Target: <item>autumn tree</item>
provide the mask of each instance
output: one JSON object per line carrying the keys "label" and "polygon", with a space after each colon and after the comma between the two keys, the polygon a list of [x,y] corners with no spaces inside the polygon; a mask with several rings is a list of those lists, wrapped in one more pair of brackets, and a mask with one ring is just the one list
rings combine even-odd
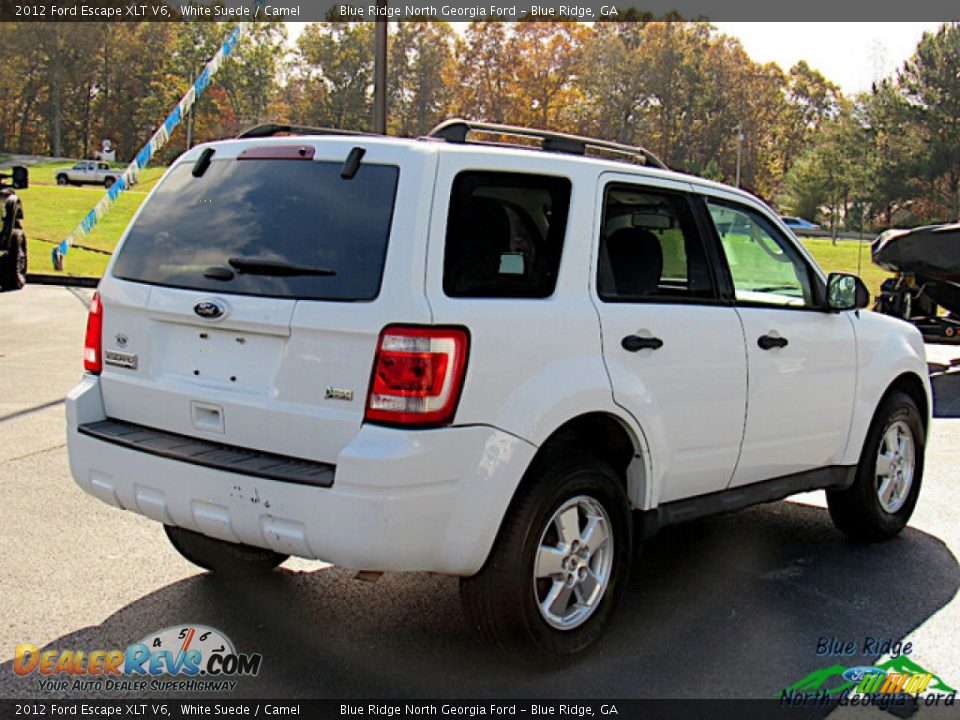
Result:
{"label": "autumn tree", "polygon": [[785,115],[780,125],[782,132],[780,139],[784,172],[788,171],[793,162],[801,153],[823,124],[837,115],[842,98],[842,94],[837,86],[830,82],[819,72],[813,69],[803,60],[791,67],[785,78],[785,89],[787,102],[784,109]]}
{"label": "autumn tree", "polygon": [[389,37],[388,88],[388,113],[390,133],[402,136],[422,136],[448,115],[454,92],[455,74],[453,48],[456,36],[446,22],[403,22],[395,24],[395,30]]}
{"label": "autumn tree", "polygon": [[455,114],[465,118],[486,120],[491,122],[520,124],[524,113],[518,85],[518,68],[523,60],[508,25],[497,22],[476,21],[470,23],[462,38],[456,44],[456,61],[459,74],[453,106]]}
{"label": "autumn tree", "polygon": [[512,52],[520,60],[516,67],[516,101],[520,124],[546,129],[575,130],[582,112],[583,94],[579,86],[579,77],[583,69],[583,45],[590,32],[584,25],[572,21],[552,22],[531,22],[516,22],[510,43],[514,46]]}
{"label": "autumn tree", "polygon": [[580,125],[581,132],[627,144],[643,141],[645,134],[645,114],[650,98],[647,88],[649,68],[640,49],[642,30],[636,23],[622,22],[597,23],[593,33],[586,39],[583,55],[583,71],[580,86],[584,97]]}
{"label": "autumn tree", "polygon": [[307,25],[298,40],[296,81],[304,83],[298,104],[293,110],[296,120],[310,124],[318,124],[347,129],[369,129],[372,115],[372,92],[374,61],[373,44],[374,27],[372,23],[338,22],[318,23]]}
{"label": "autumn tree", "polygon": [[[229,62],[224,63],[217,74],[217,83],[229,100],[232,112],[240,126],[226,130],[235,132],[246,126],[256,124],[266,119],[267,109],[277,93],[277,76],[286,52],[287,31],[285,22],[250,22],[246,31],[246,36],[233,52]],[[222,26],[221,42],[234,27],[230,23]]]}

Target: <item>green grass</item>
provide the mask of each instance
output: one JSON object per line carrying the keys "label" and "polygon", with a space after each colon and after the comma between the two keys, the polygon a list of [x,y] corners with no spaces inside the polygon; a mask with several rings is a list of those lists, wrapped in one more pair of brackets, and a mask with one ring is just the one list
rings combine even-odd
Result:
{"label": "green grass", "polygon": [[[62,169],[73,167],[75,161],[64,162],[60,161],[50,161],[33,164],[29,166],[29,179],[31,185],[56,185],[56,172]],[[132,188],[129,192],[145,193],[150,191],[162,175],[166,168],[161,166],[151,167],[149,166],[140,173],[140,182]],[[110,163],[111,170],[122,172],[128,166],[123,163]],[[90,185],[82,187],[94,188],[95,186]]]}
{"label": "green grass", "polygon": [[[62,241],[105,194],[101,188],[49,187],[32,184],[29,189],[17,191],[24,208],[24,229],[28,239],[28,255],[30,259],[30,271],[38,273],[54,273],[50,256],[53,245]],[[123,193],[113,208],[79,244],[112,252],[125,228],[145,197],[143,193]],[[70,248],[64,264],[67,275],[101,277],[109,259],[108,255],[90,252],[77,248]]]}
{"label": "green grass", "polygon": [[65,272],[59,274],[53,270],[51,255],[54,244],[33,238],[28,236],[28,256],[29,264],[28,269],[30,273],[66,275],[85,277],[102,277],[110,256],[83,250],[76,248],[71,248],[64,264]]}
{"label": "green grass", "polygon": [[[57,170],[75,164],[51,161],[30,165],[30,188],[16,191],[24,206],[24,227],[28,240],[28,252],[31,272],[54,273],[50,253],[54,244],[62,241],[80,222],[105,194],[105,189],[97,186],[57,187],[55,177]],[[113,207],[80,243],[84,246],[112,252],[128,223],[150,190],[166,169],[162,167],[149,167],[141,175],[141,181],[132,191],[124,192]],[[72,247],[64,261],[65,274],[80,276],[102,276],[110,256]],[[115,163],[110,166],[118,170],[124,169],[126,165]]]}
{"label": "green grass", "polygon": [[860,242],[853,240],[840,240],[834,246],[829,238],[813,238],[802,241],[825,272],[848,272],[860,275],[870,290],[873,297],[879,295],[881,283],[892,275],[871,263],[870,242]]}
{"label": "green grass", "polygon": [[[104,195],[103,189],[89,188],[31,186],[29,189],[18,191],[24,210],[24,228],[28,238],[60,242],[67,236]],[[136,193],[123,193],[110,212],[105,215],[81,244],[103,250],[112,251],[131,218],[146,196]]]}

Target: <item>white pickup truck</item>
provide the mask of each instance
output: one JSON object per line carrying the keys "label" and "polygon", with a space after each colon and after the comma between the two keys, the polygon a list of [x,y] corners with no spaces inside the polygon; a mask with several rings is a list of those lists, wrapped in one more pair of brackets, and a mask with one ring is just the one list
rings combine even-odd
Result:
{"label": "white pickup truck", "polygon": [[81,184],[93,184],[102,185],[106,188],[110,188],[120,177],[123,173],[110,170],[108,163],[100,161],[79,161],[71,168],[66,168],[57,172],[56,179],[58,185]]}

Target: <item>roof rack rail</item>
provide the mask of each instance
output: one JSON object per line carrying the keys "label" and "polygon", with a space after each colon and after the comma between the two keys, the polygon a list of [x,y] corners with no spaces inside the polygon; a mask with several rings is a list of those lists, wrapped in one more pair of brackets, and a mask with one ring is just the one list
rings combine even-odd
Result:
{"label": "roof rack rail", "polygon": [[251,127],[238,134],[236,138],[249,138],[270,137],[282,133],[288,133],[302,135],[329,135],[352,136],[370,136],[374,134],[361,131],[348,130],[331,128],[271,123],[266,123]]}
{"label": "roof rack rail", "polygon": [[[640,146],[633,146],[575,135],[527,128],[517,126],[471,121],[460,119],[453,119],[441,123],[431,130],[427,137],[438,138],[447,142],[462,144],[470,142],[467,138],[469,133],[484,133],[537,139],[541,141],[540,149],[544,151],[581,155],[586,155],[587,148],[594,148],[642,159],[644,164],[661,169],[669,169],[655,154]],[[472,141],[477,144],[488,144],[501,145],[504,143],[489,143],[481,141]]]}

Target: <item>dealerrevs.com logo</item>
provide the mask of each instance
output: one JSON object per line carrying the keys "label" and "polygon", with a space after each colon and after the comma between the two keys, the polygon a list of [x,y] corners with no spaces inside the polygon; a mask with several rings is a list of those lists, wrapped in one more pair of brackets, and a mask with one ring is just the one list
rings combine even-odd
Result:
{"label": "dealerrevs.com logo", "polygon": [[223,633],[213,628],[200,625],[172,626],[148,635],[125,649],[62,650],[54,649],[41,650],[33,644],[26,643],[15,646],[14,671],[19,676],[37,675],[39,689],[44,692],[78,691],[137,692],[152,691],[167,692],[232,691],[238,683],[237,678],[257,676],[261,668],[262,656],[258,653],[238,653],[230,639]]}

